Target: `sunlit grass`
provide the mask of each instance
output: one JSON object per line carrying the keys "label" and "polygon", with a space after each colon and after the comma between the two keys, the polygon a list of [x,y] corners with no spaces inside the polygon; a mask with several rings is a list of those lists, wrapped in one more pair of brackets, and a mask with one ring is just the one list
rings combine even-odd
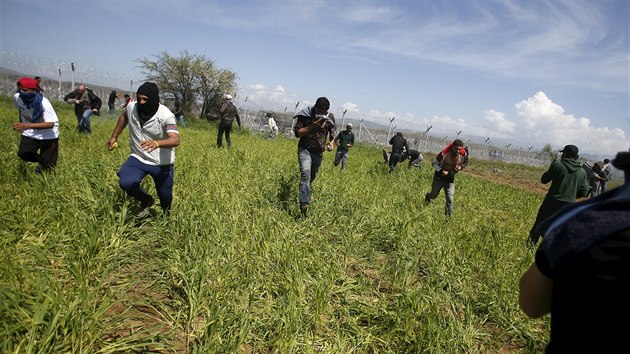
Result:
{"label": "sunlit grass", "polygon": [[[447,223],[443,214],[443,193],[429,206],[422,206],[423,196],[430,188],[432,172],[426,163],[420,171],[402,166],[390,176],[377,148],[359,145],[351,149],[347,169],[342,173],[332,167],[333,154],[328,152],[314,186],[314,196],[307,220],[298,219],[297,196],[298,171],[295,139],[268,140],[238,129],[233,134],[233,149],[216,149],[216,126],[205,121],[189,122],[189,128],[181,130],[182,144],[177,150],[173,209],[170,216],[158,215],[141,223],[133,217],[138,205],[119,190],[116,172],[128,155],[127,134],[122,136],[117,150],[109,151],[104,147],[116,120],[105,116],[93,118],[93,134],[89,138],[76,134],[76,119],[68,105],[55,106],[62,121],[58,169],[54,174],[42,176],[33,173],[34,165],[20,162],[16,155],[19,135],[7,128],[17,115],[8,98],[0,100],[0,114],[5,129],[0,131],[4,149],[0,151],[3,204],[0,214],[0,335],[2,352],[123,352],[136,351],[220,353],[233,352],[379,352],[383,353],[524,352],[541,352],[546,339],[547,321],[526,319],[517,308],[517,279],[533,258],[524,243],[542,196],[461,174],[457,178],[454,217]],[[147,177],[143,185],[155,197],[153,182]]]}

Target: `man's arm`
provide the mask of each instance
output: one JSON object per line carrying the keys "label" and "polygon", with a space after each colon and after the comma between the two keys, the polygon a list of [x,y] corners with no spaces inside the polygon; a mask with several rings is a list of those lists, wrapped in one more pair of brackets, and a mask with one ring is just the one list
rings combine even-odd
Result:
{"label": "man's arm", "polygon": [[238,110],[236,110],[235,117],[239,127],[241,127],[240,114],[239,116]]}
{"label": "man's arm", "polygon": [[541,179],[541,183],[545,184],[551,182],[555,173],[556,167],[556,163],[560,163],[555,160],[550,164],[550,165],[547,171],[542,174]]}
{"label": "man's arm", "polygon": [[321,128],[325,121],[323,118],[318,119],[313,121],[308,125],[306,125],[300,124],[300,120],[305,118],[297,117],[298,121],[294,130],[294,133],[296,137],[300,138],[305,136],[312,132],[313,130],[317,129],[321,129]]}
{"label": "man's arm", "polygon": [[553,280],[543,275],[539,270],[535,263],[533,263],[528,270],[524,273],[519,282],[519,303],[520,307],[525,314],[532,318],[538,318],[550,312],[551,310],[551,305],[553,284]]}
{"label": "man's arm", "polygon": [[49,129],[54,127],[54,122],[50,122],[30,123],[25,123],[19,122],[21,123],[15,123],[12,125],[12,129],[19,132],[23,132],[24,130],[31,129]]}

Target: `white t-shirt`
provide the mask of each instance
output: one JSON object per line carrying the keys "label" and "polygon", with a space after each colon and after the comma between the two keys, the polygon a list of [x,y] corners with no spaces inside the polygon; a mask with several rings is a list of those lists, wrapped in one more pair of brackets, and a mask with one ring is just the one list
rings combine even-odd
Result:
{"label": "white t-shirt", "polygon": [[130,141],[131,155],[135,157],[142,162],[149,165],[158,165],[160,166],[174,164],[175,160],[175,148],[166,148],[160,147],[150,152],[143,150],[140,146],[141,142],[147,140],[159,140],[168,138],[167,133],[171,132],[179,134],[174,114],[165,106],[160,104],[158,110],[155,115],[151,118],[142,127],[140,121],[136,107],[138,102],[130,102],[126,108],[127,112]]}
{"label": "white t-shirt", "polygon": [[[54,124],[53,128],[43,129],[27,129],[22,132],[22,135],[31,138],[38,140],[49,140],[59,138],[59,125],[58,118],[49,100],[45,97],[42,98],[42,104],[44,111],[42,117],[35,123],[49,122],[53,122]],[[26,106],[19,96],[19,93],[14,93],[14,106],[19,109],[20,115],[20,121],[24,123],[31,123],[31,120],[33,112],[33,108],[26,108]]]}

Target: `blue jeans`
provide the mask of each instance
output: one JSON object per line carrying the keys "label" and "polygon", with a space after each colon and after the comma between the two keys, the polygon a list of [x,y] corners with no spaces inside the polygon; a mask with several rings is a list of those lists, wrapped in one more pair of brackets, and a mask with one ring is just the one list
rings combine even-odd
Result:
{"label": "blue jeans", "polygon": [[79,116],[77,116],[78,120],[78,126],[79,132],[82,132],[91,133],[91,125],[90,118],[93,113],[92,109],[90,108],[83,111],[83,113]]}
{"label": "blue jeans", "polygon": [[341,161],[341,172],[345,168],[347,161],[349,154],[348,156],[348,151],[337,150],[334,162],[334,166],[338,166],[338,165]]}
{"label": "blue jeans", "polygon": [[300,170],[299,199],[300,205],[310,204],[311,195],[311,184],[314,180],[316,176],[322,161],[322,154],[314,154],[303,148],[298,148],[298,159]]}
{"label": "blue jeans", "polygon": [[425,195],[425,201],[429,202],[437,197],[443,188],[445,192],[445,214],[448,218],[452,215],[454,208],[454,201],[455,183],[446,181],[440,179],[434,174],[431,191]]}
{"label": "blue jeans", "polygon": [[147,174],[151,175],[154,181],[159,199],[161,208],[165,211],[169,211],[172,203],[172,189],[174,181],[174,164],[161,166],[149,165],[143,163],[131,155],[122,166],[118,172],[120,187],[130,196],[138,200],[142,203],[145,203],[153,198],[149,194],[145,192],[141,186],[141,182]]}

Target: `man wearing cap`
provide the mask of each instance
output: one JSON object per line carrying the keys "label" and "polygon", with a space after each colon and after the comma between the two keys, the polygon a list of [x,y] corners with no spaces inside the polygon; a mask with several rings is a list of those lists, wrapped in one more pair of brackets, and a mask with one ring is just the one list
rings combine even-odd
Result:
{"label": "man wearing cap", "polygon": [[[294,118],[297,120],[294,126],[294,135],[299,138],[298,147],[298,161],[300,169],[299,199],[301,216],[306,217],[311,197],[311,185],[316,176],[322,161],[324,150],[332,151],[333,147],[335,130],[335,119],[333,114],[329,112],[330,104],[329,100],[325,97],[319,97],[314,106],[305,108],[296,114]],[[330,141],[326,143],[327,137]]]}
{"label": "man wearing cap", "polygon": [[564,206],[576,202],[576,199],[587,196],[590,189],[588,182],[586,171],[582,168],[579,161],[578,148],[574,145],[566,145],[560,152],[562,153],[560,160],[554,160],[551,164],[548,169],[541,177],[541,182],[545,184],[551,182],[551,185],[538,211],[534,224],[531,229],[529,235],[529,240],[532,244],[536,244],[541,236],[539,226],[544,220],[551,216]]}
{"label": "man wearing cap", "polygon": [[57,115],[48,99],[42,95],[42,91],[37,80],[24,77],[17,81],[18,91],[14,96],[14,105],[18,108],[20,117],[20,122],[12,124],[12,129],[22,134],[21,137],[17,155],[23,160],[29,162],[36,162],[40,164],[35,171],[39,173],[49,171],[55,168],[58,156],[58,148],[59,126]]}
{"label": "man wearing cap", "polygon": [[353,126],[351,122],[346,125],[346,130],[340,132],[334,140],[337,147],[336,155],[334,161],[334,167],[338,166],[341,161],[341,167],[340,171],[343,171],[347,163],[348,155],[349,148],[353,146],[355,141],[355,137],[352,131]]}
{"label": "man wearing cap", "polygon": [[225,134],[225,139],[228,147],[231,147],[231,143],[230,134],[232,127],[233,121],[235,117],[239,127],[241,126],[240,118],[238,110],[235,106],[232,101],[232,96],[227,93],[224,97],[224,103],[220,111],[220,121],[218,131],[217,143],[217,147],[221,148],[222,146],[223,134]]}
{"label": "man wearing cap", "polygon": [[92,114],[100,115],[99,111],[101,107],[102,103],[101,99],[93,93],[93,91],[89,89],[84,85],[80,83],[75,90],[69,93],[64,97],[64,101],[70,104],[75,104],[75,112],[78,122],[78,129],[79,133],[92,134],[90,118]]}
{"label": "man wearing cap", "polygon": [[146,82],[137,89],[137,101],[129,103],[119,118],[110,138],[106,144],[111,151],[117,146],[117,139],[127,125],[129,128],[130,155],[118,172],[120,187],[130,196],[141,202],[138,217],[144,217],[149,215],[149,209],[154,203],[154,198],[143,190],[140,183],[148,173],[154,180],[162,211],[169,213],[172,202],[172,190],[174,178],[175,147],[180,144],[180,138],[174,114],[165,106],[159,103],[159,91],[157,85],[151,82]]}

